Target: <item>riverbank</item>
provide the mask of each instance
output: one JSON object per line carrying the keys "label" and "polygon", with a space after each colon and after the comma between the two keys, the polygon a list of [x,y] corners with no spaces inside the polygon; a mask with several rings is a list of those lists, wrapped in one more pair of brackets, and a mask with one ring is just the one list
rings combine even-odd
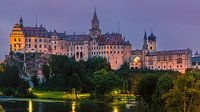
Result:
{"label": "riverbank", "polygon": [[[37,97],[37,98],[44,99],[48,99],[63,100],[76,100],[76,98],[75,94],[65,93],[67,92],[61,91],[38,91],[34,90],[33,92],[32,90],[33,95]],[[78,94],[78,99],[81,99],[79,100],[86,98],[90,96],[90,94],[88,93],[80,93],[82,94]]]}
{"label": "riverbank", "polygon": [[[65,93],[67,92],[61,91],[43,91],[33,90],[32,92],[34,96],[35,96],[40,99],[47,99],[58,100],[62,100],[75,101],[76,99],[76,98],[75,94]],[[116,94],[115,93],[113,102],[110,103],[113,105],[117,105],[126,104],[128,99],[131,100],[136,100],[136,96],[133,94]],[[81,101],[82,101],[89,98],[90,96],[90,94],[88,93],[82,93],[77,95],[80,102]]]}

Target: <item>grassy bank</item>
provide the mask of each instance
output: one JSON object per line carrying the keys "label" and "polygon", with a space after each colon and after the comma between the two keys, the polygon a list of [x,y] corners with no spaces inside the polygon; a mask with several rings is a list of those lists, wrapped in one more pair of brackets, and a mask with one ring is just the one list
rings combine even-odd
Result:
{"label": "grassy bank", "polygon": [[[34,90],[32,91],[34,95],[38,98],[44,99],[48,99],[63,100],[76,100],[76,98],[75,94],[65,93],[67,92],[61,91],[40,91]],[[135,100],[136,99],[135,95],[131,94],[132,95],[128,94],[130,95],[126,94],[116,94],[113,102],[111,103],[114,105],[118,105],[127,103],[127,99]],[[88,93],[80,93],[82,94],[78,94],[79,101],[80,100],[81,100],[85,98],[87,98],[91,95]]]}
{"label": "grassy bank", "polygon": [[[61,91],[38,91],[34,90],[32,91],[35,96],[42,99],[50,99],[65,100],[76,100],[76,98],[75,94],[72,94]],[[89,97],[90,94],[88,93],[80,93],[82,94],[78,94],[78,98],[81,99],[88,97]]]}

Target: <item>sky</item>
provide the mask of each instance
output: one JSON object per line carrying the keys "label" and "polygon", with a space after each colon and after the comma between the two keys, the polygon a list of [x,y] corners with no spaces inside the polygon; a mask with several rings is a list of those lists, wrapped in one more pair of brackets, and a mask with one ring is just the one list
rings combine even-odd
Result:
{"label": "sky", "polygon": [[21,15],[23,17],[25,26],[35,26],[36,22],[36,15],[37,17],[38,25],[42,24],[49,31],[54,29],[59,32],[63,32],[65,31],[69,34],[73,34],[74,32],[77,34],[84,34],[88,33],[90,26],[90,22],[92,18],[94,10],[94,7],[96,7],[97,13],[100,23],[100,28],[103,33],[110,32],[118,32],[118,24],[120,21],[120,31],[123,35],[128,40],[132,43],[132,49],[141,49],[144,33],[146,29],[148,36],[153,28],[153,34],[157,37],[157,50],[165,50],[182,49],[189,48],[193,50],[193,52],[200,49],[200,12],[200,0],[1,0],[0,7],[0,59],[1,61],[8,52],[9,40],[9,36],[11,31],[14,24],[17,23]]}

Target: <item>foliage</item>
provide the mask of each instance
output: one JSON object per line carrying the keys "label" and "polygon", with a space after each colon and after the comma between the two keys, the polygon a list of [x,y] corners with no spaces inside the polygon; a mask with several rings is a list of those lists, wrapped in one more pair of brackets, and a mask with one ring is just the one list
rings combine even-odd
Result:
{"label": "foliage", "polygon": [[74,90],[75,96],[76,94],[76,98],[77,100],[77,95],[80,90],[81,92],[82,87],[82,83],[78,74],[74,73],[73,73],[70,80],[70,88],[73,92]]}
{"label": "foliage", "polygon": [[51,74],[50,73],[50,67],[47,65],[43,65],[42,71],[44,76],[47,82],[49,79]]}
{"label": "foliage", "polygon": [[161,98],[163,94],[169,91],[169,89],[171,89],[173,85],[172,86],[172,82],[175,78],[174,76],[166,74],[167,75],[159,75],[153,74],[150,74],[146,75],[140,80],[138,85],[137,88],[137,93],[139,96],[137,100],[138,102],[138,106],[136,107],[136,111],[139,112],[145,112],[143,111],[152,112],[165,112],[164,105],[165,104],[163,99]]}
{"label": "foliage", "polygon": [[9,66],[6,66],[5,71],[1,73],[0,74],[0,88],[4,88],[11,87],[16,88],[18,85],[18,81],[19,83],[20,79],[18,75],[18,71],[16,66],[11,66],[13,67]]}
{"label": "foliage", "polygon": [[58,90],[62,90],[60,91],[65,90],[66,90],[65,81],[65,79],[63,75],[59,74],[56,75],[51,78],[44,84],[39,86],[38,89],[45,90],[54,90],[52,91]]}
{"label": "foliage", "polygon": [[191,76],[187,75],[182,75],[184,76],[180,76],[173,82],[174,86],[170,91],[165,94],[163,94],[162,98],[165,99],[165,108],[167,108],[169,112],[173,111],[182,112],[198,112],[200,109],[200,90],[199,86],[200,84],[200,80],[196,80],[195,82],[195,78]]}
{"label": "foliage", "polygon": [[92,81],[94,85],[94,96],[97,98],[105,98],[106,95],[110,95],[112,91],[113,91],[120,88],[121,82],[121,80],[118,75],[117,76],[114,72],[110,71],[106,71],[105,69],[102,69],[102,70],[95,72],[93,77],[94,77]]}
{"label": "foliage", "polygon": [[154,75],[148,75],[142,79],[139,83],[137,88],[137,92],[140,96],[141,97],[142,97],[144,101],[148,103],[152,102],[152,101],[151,97],[156,89],[156,84],[158,80],[158,77]]}
{"label": "foliage", "polygon": [[173,82],[174,79],[175,81],[174,77],[168,76],[170,75],[164,75],[166,76],[161,76],[158,80],[157,84],[156,85],[156,89],[153,95],[152,96],[153,103],[152,104],[152,110],[159,112],[164,112],[166,111],[164,107],[164,103],[165,104],[163,99],[161,98],[162,96],[162,94],[164,94],[170,90],[173,86],[172,82]]}
{"label": "foliage", "polygon": [[[50,66],[52,70],[54,76],[52,77],[49,76],[50,72],[49,73],[50,69],[49,66],[45,65],[43,67],[43,73],[45,76],[47,80],[47,82],[41,86],[40,87],[41,89],[43,85],[44,86],[43,88],[49,89],[53,90],[52,89],[59,85],[52,83],[53,84],[48,83],[53,81],[54,80],[60,80],[60,82],[64,82],[58,86],[62,88],[64,87],[68,90],[70,90],[70,81],[74,73],[78,74],[78,78],[79,76],[81,83],[82,81],[82,92],[90,92],[92,91],[94,87],[91,81],[93,77],[92,76],[95,71],[104,68],[110,70],[110,66],[106,59],[101,57],[94,57],[87,59],[89,60],[85,62],[83,61],[75,61],[75,59],[74,58],[70,58],[66,56],[60,56],[52,55],[51,57]],[[61,79],[54,79],[55,77]],[[56,76],[59,75],[59,77]]]}
{"label": "foliage", "polygon": [[98,57],[92,57],[91,59],[90,57],[86,63],[86,67],[89,72],[93,72],[98,71],[102,69],[111,70],[110,65],[106,58]]}

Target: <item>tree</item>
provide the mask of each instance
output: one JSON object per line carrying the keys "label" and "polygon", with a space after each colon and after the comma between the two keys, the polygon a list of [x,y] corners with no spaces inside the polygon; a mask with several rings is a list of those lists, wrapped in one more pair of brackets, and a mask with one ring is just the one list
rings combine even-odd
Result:
{"label": "tree", "polygon": [[106,58],[100,57],[92,57],[91,59],[90,57],[86,63],[87,72],[88,71],[89,71],[93,72],[98,71],[102,69],[111,70],[110,64],[109,63]]}
{"label": "tree", "polygon": [[43,65],[42,71],[44,76],[47,82],[49,79],[51,74],[50,73],[50,67],[47,65]]}
{"label": "tree", "polygon": [[190,75],[182,75],[184,76],[180,76],[172,83],[174,84],[173,89],[170,89],[170,91],[162,95],[162,99],[164,99],[166,104],[165,103],[165,108],[170,112],[174,111],[179,112],[198,112],[200,109],[200,88],[199,90],[200,84],[200,80],[195,81],[195,79]]}
{"label": "tree", "polygon": [[146,75],[139,83],[137,87],[137,92],[141,99],[142,98],[145,102],[149,103],[152,102],[152,98],[151,97],[154,93],[156,89],[156,85],[158,80],[158,77],[154,75],[149,74],[151,75]]}
{"label": "tree", "polygon": [[122,82],[118,75],[117,76],[114,72],[110,71],[106,71],[105,69],[102,69],[102,70],[95,72],[93,77],[94,77],[92,81],[94,85],[94,93],[96,98],[100,98],[111,95],[111,92],[117,89],[120,89],[120,87],[122,83]]}
{"label": "tree", "polygon": [[158,80],[157,85],[156,83],[156,88],[155,92],[152,96],[153,103],[152,104],[152,110],[153,110],[157,112],[164,112],[166,111],[164,107],[165,105],[165,103],[163,99],[161,98],[162,94],[163,94],[167,93],[171,88],[172,90],[173,85],[172,83],[174,79],[174,78],[168,75],[163,75],[165,76],[161,76]]}
{"label": "tree", "polygon": [[70,88],[73,92],[74,90],[75,96],[76,94],[76,99],[78,99],[78,97],[77,96],[79,91],[81,91],[82,87],[82,83],[78,74],[77,73],[73,73],[70,80]]}

